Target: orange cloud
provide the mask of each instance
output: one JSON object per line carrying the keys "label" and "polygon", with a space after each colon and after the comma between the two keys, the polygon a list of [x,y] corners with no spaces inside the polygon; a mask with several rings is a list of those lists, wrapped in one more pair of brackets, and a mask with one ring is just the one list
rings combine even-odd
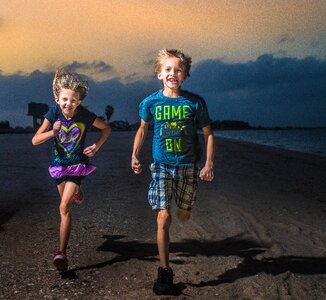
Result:
{"label": "orange cloud", "polygon": [[[50,1],[36,0],[32,1],[10,0],[2,10],[0,43],[1,45],[0,68],[6,72],[13,72],[20,69],[28,72],[38,68],[43,69],[48,65],[68,64],[72,62],[103,61],[113,66],[122,74],[144,72],[143,62],[152,59],[148,55],[163,47],[172,47],[183,48],[193,56],[194,62],[206,58],[225,57],[230,60],[237,61],[252,59],[263,53],[282,51],[299,56],[315,54],[309,47],[310,39],[325,40],[325,33],[326,2],[321,0],[314,1],[314,5],[309,5],[310,1],[208,1],[201,0],[165,1],[149,0],[109,1],[95,0],[90,2],[85,0],[73,1],[54,0]],[[274,42],[282,36],[293,36],[293,43],[282,44]],[[5,26],[2,26],[2,20],[6,20]]]}

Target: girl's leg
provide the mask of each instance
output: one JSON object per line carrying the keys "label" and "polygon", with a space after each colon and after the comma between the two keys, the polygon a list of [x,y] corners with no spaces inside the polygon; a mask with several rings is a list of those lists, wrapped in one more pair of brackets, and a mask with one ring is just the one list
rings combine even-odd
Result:
{"label": "girl's leg", "polygon": [[58,185],[58,190],[61,197],[60,210],[61,221],[60,226],[60,246],[59,250],[66,254],[69,237],[70,235],[72,218],[71,213],[71,209],[73,201],[73,197],[78,189],[78,185],[75,183],[69,181],[65,181]]}
{"label": "girl's leg", "polygon": [[160,267],[164,268],[164,269],[169,267],[169,245],[170,241],[169,236],[169,231],[172,219],[169,210],[161,210],[158,212],[157,219],[157,241],[159,254],[160,262]]}

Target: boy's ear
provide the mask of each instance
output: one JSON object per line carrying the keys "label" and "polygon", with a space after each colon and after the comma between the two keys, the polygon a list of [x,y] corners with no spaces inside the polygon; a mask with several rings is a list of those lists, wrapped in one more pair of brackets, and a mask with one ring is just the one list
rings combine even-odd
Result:
{"label": "boy's ear", "polygon": [[157,74],[157,78],[160,80],[162,80],[162,76],[161,72]]}
{"label": "boy's ear", "polygon": [[58,105],[59,103],[59,99],[55,97],[54,100]]}

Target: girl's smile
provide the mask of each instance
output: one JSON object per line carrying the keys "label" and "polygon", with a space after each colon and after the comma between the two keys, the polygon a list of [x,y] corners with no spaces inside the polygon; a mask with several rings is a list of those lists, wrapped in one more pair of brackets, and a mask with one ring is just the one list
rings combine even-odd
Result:
{"label": "girl's smile", "polygon": [[64,88],[60,90],[59,98],[55,100],[57,104],[59,104],[61,110],[63,115],[68,119],[73,117],[75,112],[75,111],[80,104],[81,102],[80,97],[80,93],[74,91],[70,89],[64,89]]}

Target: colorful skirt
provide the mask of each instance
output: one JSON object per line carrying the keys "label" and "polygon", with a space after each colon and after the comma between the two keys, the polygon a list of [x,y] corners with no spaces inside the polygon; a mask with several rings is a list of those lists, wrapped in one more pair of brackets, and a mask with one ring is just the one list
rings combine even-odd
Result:
{"label": "colorful skirt", "polygon": [[76,164],[78,165],[64,166],[50,166],[48,169],[51,176],[54,179],[63,177],[68,176],[86,176],[93,172],[96,168],[94,165],[88,164]]}

